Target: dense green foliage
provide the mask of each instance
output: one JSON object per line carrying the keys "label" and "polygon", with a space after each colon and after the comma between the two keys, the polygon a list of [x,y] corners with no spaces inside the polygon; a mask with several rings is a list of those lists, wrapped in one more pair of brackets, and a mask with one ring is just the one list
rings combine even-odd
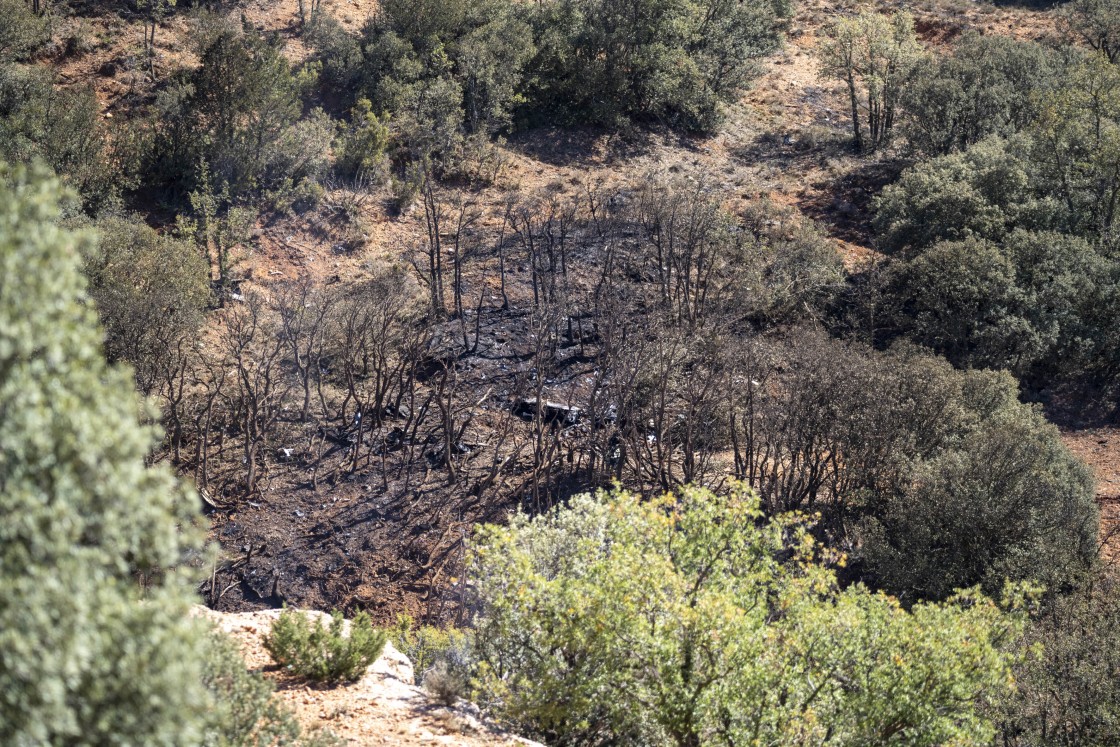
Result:
{"label": "dense green foliage", "polygon": [[266,39],[253,28],[238,28],[227,20],[203,18],[198,40],[201,65],[196,69],[180,72],[156,97],[146,169],[147,178],[182,195],[199,188],[228,192],[229,197],[236,198],[254,192],[296,188],[325,174],[334,126],[322,112],[301,119],[300,80],[282,53],[279,39]]}
{"label": "dense green foliage", "polygon": [[57,183],[18,167],[4,171],[0,188],[0,587],[0,741],[8,745],[198,745],[205,721],[208,700],[201,684],[200,631],[185,616],[191,597],[188,574],[172,570],[198,551],[201,542],[192,527],[196,503],[167,470],[144,465],[155,433],[136,424],[139,406],[127,371],[105,365],[95,320],[79,270],[79,250],[87,236],[58,228]]}
{"label": "dense green foliage", "polygon": [[5,64],[0,61],[0,157],[13,163],[30,163],[37,160],[46,163],[72,188],[78,191],[87,210],[94,211],[113,204],[121,191],[120,175],[113,165],[106,139],[106,131],[98,116],[98,103],[92,91],[84,88],[57,88],[50,70],[34,65]]}
{"label": "dense green foliage", "polygon": [[945,361],[904,346],[883,354],[801,333],[798,343],[774,347],[754,345],[745,350],[738,375],[759,385],[730,390],[726,408],[735,414],[737,433],[731,436],[742,477],[758,488],[768,512],[819,511],[834,534],[854,543],[853,558],[870,581],[907,601],[945,598],[956,589],[981,584],[988,594],[998,594],[1005,579],[1041,581],[1053,589],[1066,587],[1085,574],[1096,552],[1097,515],[1090,473],[1062,446],[1056,429],[1035,408],[1019,403],[1016,383],[1010,376],[987,371],[957,371]]}
{"label": "dense green foliage", "polygon": [[453,628],[442,628],[429,625],[416,625],[410,616],[400,616],[395,627],[390,632],[395,646],[410,659],[413,664],[417,680],[431,696],[447,706],[453,706],[460,698],[469,696],[471,675],[474,659],[471,631]]}
{"label": "dense green foliage", "polygon": [[31,7],[22,0],[1,0],[0,5],[0,61],[20,60],[44,44],[48,39],[46,19],[33,13]]}
{"label": "dense green foliage", "polygon": [[1014,228],[1037,229],[1061,225],[1063,209],[1058,200],[1039,196],[1032,185],[1033,166],[1030,161],[1029,144],[1021,140],[1007,141],[992,137],[966,150],[922,162],[904,172],[898,181],[886,187],[876,199],[875,225],[881,246],[888,251],[923,249],[941,240],[976,238],[999,241]]}
{"label": "dense green foliage", "polygon": [[368,99],[359,99],[350,113],[350,122],[343,129],[337,146],[336,167],[342,174],[361,178],[372,177],[376,178],[385,168],[387,159],[386,154],[390,140],[390,130],[372,110],[372,105]]}
{"label": "dense green foliage", "polygon": [[265,647],[276,661],[296,674],[318,681],[341,682],[359,679],[380,655],[389,636],[385,631],[374,628],[367,613],[358,613],[352,620],[346,621],[338,611],[326,622],[297,611],[286,610],[276,619],[264,641]]}
{"label": "dense green foliage", "polygon": [[452,628],[445,629],[428,625],[417,625],[411,617],[403,615],[398,618],[397,624],[389,631],[392,641],[397,649],[407,656],[414,665],[418,678],[422,680],[425,673],[441,659],[445,659],[451,650],[463,646],[465,635],[463,631]]}
{"label": "dense green foliage", "polygon": [[1003,36],[984,36],[968,32],[955,46],[951,53],[917,69],[914,79],[902,94],[906,137],[911,148],[926,155],[935,156],[965,149],[991,135],[1009,136],[1028,127],[1037,117],[1041,91],[1057,82],[1057,74],[1060,66],[1055,53],[1036,43],[1019,41]]}
{"label": "dense green foliage", "polygon": [[361,88],[379,108],[403,119],[406,138],[419,137],[422,141],[409,144],[414,151],[447,149],[456,133],[490,133],[509,125],[513,108],[523,100],[522,83],[525,65],[533,52],[532,33],[519,6],[500,0],[426,0],[419,4],[394,0],[381,4],[381,11],[363,29],[362,46]]}
{"label": "dense green foliage", "polygon": [[885,249],[920,248],[941,239],[959,239],[975,236],[999,241],[1012,227],[1056,229],[1111,243],[1120,185],[1116,167],[1120,151],[1120,72],[1102,57],[1067,49],[1065,54],[1049,52],[1027,42],[966,36],[952,56],[929,68],[909,89],[906,100],[911,146],[921,153],[943,156],[915,164],[883,192],[877,203],[876,226]]}
{"label": "dense green foliage", "polygon": [[861,527],[863,538],[860,554],[879,586],[914,599],[945,598],[956,587],[978,583],[994,594],[1006,579],[1040,580],[1052,591],[1066,590],[1080,581],[1095,559],[1098,522],[1091,473],[1063,447],[1056,428],[1047,423],[1039,411],[1018,403],[1016,382],[1008,376],[980,372],[947,377],[949,385],[960,389],[945,416],[955,415],[955,433],[944,433],[945,441],[923,454],[921,461],[910,465],[909,482],[877,494]]}
{"label": "dense green foliage", "polygon": [[840,591],[832,572],[819,565],[807,527],[795,517],[765,521],[757,499],[742,489],[720,496],[698,489],[645,502],[627,493],[572,498],[571,505],[537,518],[515,517],[508,527],[487,527],[476,540],[471,567],[480,613],[476,625],[478,694],[509,721],[559,744],[878,744],[894,742],[916,745],[987,744],[994,731],[980,708],[1010,687],[1009,657],[1000,649],[1014,639],[1018,624],[976,593],[966,593],[945,604],[919,604],[907,613],[891,598],[856,585]]}
{"label": "dense green foliage", "polygon": [[133,369],[141,393],[151,394],[163,385],[168,369],[181,354],[185,341],[196,337],[210,302],[210,293],[206,264],[195,246],[166,235],[161,235],[136,218],[106,217],[93,224],[100,238],[88,253],[84,269],[89,282],[89,292],[96,304],[105,335],[104,350],[109,361],[126,361]]}
{"label": "dense green foliage", "polygon": [[[1054,381],[1088,373],[1109,381],[1116,372],[1115,302],[1119,269],[1114,249],[1117,196],[1120,73],[1102,57],[1049,53],[1023,42],[970,39],[962,41],[955,55],[922,78],[912,92],[912,144],[920,151],[947,154],[914,164],[875,199],[875,225],[881,247],[896,254],[877,281],[882,305],[873,312],[884,324],[879,338],[904,335],[945,355],[958,365],[1005,368],[1030,381]],[[938,143],[937,134],[952,137]],[[938,112],[953,117],[939,121]]]}
{"label": "dense green foliage", "polygon": [[896,334],[902,334],[945,355],[957,365],[1008,369],[1019,375],[1072,373],[1105,365],[1112,356],[1113,309],[1120,267],[1081,238],[1054,232],[1031,232],[1015,229],[1000,243],[973,238],[936,244],[912,258],[893,261],[881,279],[882,304],[880,320]]}
{"label": "dense green foliage", "polygon": [[775,50],[779,44],[778,19],[789,11],[788,5],[767,0],[746,3],[733,0],[640,0],[631,3],[614,0],[560,0],[545,4],[535,21],[539,52],[532,64],[534,86],[529,98],[539,108],[552,108],[563,119],[614,126],[628,118],[658,118],[691,130],[711,130],[718,121],[719,107],[740,93],[754,72],[753,61]]}
{"label": "dense green foliage", "polygon": [[755,72],[754,61],[778,48],[780,19],[790,12],[786,3],[742,3],[714,0],[618,2],[614,0],[562,0],[531,6],[500,0],[426,0],[422,3],[386,2],[364,30],[358,46],[328,22],[312,33],[322,53],[324,80],[335,89],[357,89],[371,100],[375,110],[391,113],[410,151],[448,150],[457,134],[491,133],[510,126],[516,113],[531,121],[587,122],[614,127],[631,120],[658,119],[689,130],[711,130],[719,121],[719,107],[739,95]]}

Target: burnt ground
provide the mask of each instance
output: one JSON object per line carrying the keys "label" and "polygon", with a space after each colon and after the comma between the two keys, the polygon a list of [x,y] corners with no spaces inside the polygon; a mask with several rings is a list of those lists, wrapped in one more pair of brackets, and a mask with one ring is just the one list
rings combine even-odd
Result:
{"label": "burnt ground", "polygon": [[[398,437],[403,416],[390,417],[364,437],[357,470],[349,471],[354,428],[327,427],[334,435],[320,457],[310,446],[320,428],[287,422],[275,442],[291,449],[292,457],[272,459],[258,499],[236,501],[236,508],[211,509],[212,537],[220,543],[223,557],[201,589],[207,602],[216,609],[231,611],[288,605],[317,609],[364,609],[380,623],[392,623],[401,612],[424,620],[442,620],[458,610],[456,593],[465,540],[474,524],[503,521],[511,510],[542,508],[528,488],[533,432],[521,402],[539,390],[545,399],[568,403],[585,386],[590,364],[578,341],[561,346],[544,381],[537,382],[528,312],[483,307],[476,351],[444,358],[460,388],[454,394],[457,416],[467,423],[456,456],[456,477],[452,479],[443,465],[441,441],[428,425],[410,440]],[[425,385],[429,393],[438,389],[442,368],[437,365]],[[555,485],[559,498],[588,484]],[[458,336],[458,322],[448,322],[442,331]],[[496,480],[490,477],[499,457],[505,464]]]}
{"label": "burnt ground", "polygon": [[[222,508],[211,508],[212,536],[221,546],[221,559],[201,591],[220,610],[248,609],[288,604],[323,609],[365,607],[384,623],[404,611],[416,617],[445,618],[454,604],[464,538],[477,521],[499,521],[518,506],[534,507],[524,481],[532,433],[510,406],[534,387],[530,320],[518,312],[500,310],[491,256],[473,266],[467,277],[467,299],[483,298],[478,351],[449,362],[457,373],[459,417],[469,417],[458,479],[450,484],[428,433],[409,446],[363,443],[370,459],[351,474],[347,467],[350,444],[327,441],[321,458],[316,452],[317,426],[285,421],[270,449],[291,449],[291,458],[270,454],[260,497],[225,504],[222,483],[210,487]],[[655,128],[618,135],[589,130],[543,128],[515,134],[496,148],[504,163],[493,184],[475,197],[484,211],[480,224],[493,232],[509,195],[543,191],[577,193],[589,185],[625,185],[657,176],[693,177],[718,190],[730,211],[763,197],[818,222],[849,266],[877,256],[870,227],[870,203],[876,192],[906,164],[895,151],[859,156],[848,147],[846,110],[841,84],[820,78],[813,53],[822,25],[856,7],[851,2],[800,0],[783,49],[762,64],[761,75],[715,136],[689,139]],[[245,287],[266,293],[276,280],[311,277],[325,283],[360,281],[377,262],[402,262],[425,234],[420,212],[393,213],[387,189],[361,190],[345,184],[330,184],[323,204],[309,215],[261,217],[252,242],[238,258]],[[59,21],[59,38],[81,31],[89,40],[88,50],[75,54],[53,53],[61,85],[91,85],[99,96],[109,130],[152,96],[158,82],[150,79],[139,60],[140,21],[104,3],[90,0]],[[957,0],[919,0],[908,4],[924,42],[935,49],[949,43],[965,29],[1043,40],[1055,32],[1054,15],[1039,9]],[[1064,437],[1070,447],[1097,470],[1107,527],[1120,523],[1120,436],[1113,427],[1063,424]],[[298,32],[296,0],[249,0],[238,7],[250,23],[284,38],[287,57],[298,63],[311,53]],[[194,65],[189,14],[178,10],[156,31],[157,78],[180,65]],[[543,395],[567,402],[589,370],[578,346],[565,348]],[[376,0],[324,0],[322,8],[354,32],[376,8]],[[511,269],[510,294],[526,293],[526,272],[515,264]],[[498,479],[487,482],[494,453],[507,462]],[[238,472],[238,455],[219,455],[228,476]],[[374,437],[385,442],[398,416],[390,416]],[[575,483],[554,486],[559,496],[586,486]],[[893,11],[898,4],[882,0],[880,8]],[[446,335],[459,334],[452,322]]]}

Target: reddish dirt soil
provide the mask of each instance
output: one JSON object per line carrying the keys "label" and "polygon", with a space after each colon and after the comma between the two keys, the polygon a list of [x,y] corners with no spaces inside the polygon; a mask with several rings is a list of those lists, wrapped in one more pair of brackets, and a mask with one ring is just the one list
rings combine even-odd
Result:
{"label": "reddish dirt soil", "polygon": [[1062,434],[1063,441],[1072,452],[1092,468],[1097,480],[1097,499],[1101,512],[1101,554],[1103,561],[1120,570],[1120,427],[1111,426],[1077,431],[1067,431]]}
{"label": "reddish dirt soil", "polygon": [[353,747],[367,747],[371,745],[445,745],[457,747],[543,747],[537,743],[507,734],[481,718],[477,708],[461,700],[449,707],[436,702],[424,691],[413,684],[414,672],[410,661],[389,643],[382,655],[357,682],[331,686],[311,683],[276,668],[262,642],[279,612],[220,613],[200,607],[193,611],[230,636],[238,644],[248,668],[261,671],[275,684],[279,700],[294,712],[305,730],[327,729]]}

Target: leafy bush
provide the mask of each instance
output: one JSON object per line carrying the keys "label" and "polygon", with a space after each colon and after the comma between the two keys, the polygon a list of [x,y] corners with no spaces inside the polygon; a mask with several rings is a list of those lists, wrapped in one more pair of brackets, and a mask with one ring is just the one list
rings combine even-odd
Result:
{"label": "leafy bush", "polygon": [[821,511],[825,532],[853,546],[853,574],[906,600],[944,599],[956,589],[982,584],[985,592],[998,595],[1005,579],[1042,582],[1055,591],[1076,583],[1092,564],[1096,549],[1097,515],[1091,475],[1063,446],[1056,431],[1035,408],[1018,402],[1018,385],[1009,375],[986,371],[957,371],[946,361],[902,344],[885,355],[802,331],[795,345],[740,344],[736,357],[725,357],[730,372],[723,406],[736,414],[730,444],[742,478],[757,486],[770,514],[794,510]]}
{"label": "leafy bush", "polygon": [[551,112],[554,118],[615,127],[631,119],[659,119],[689,130],[710,130],[719,122],[719,106],[736,98],[756,72],[755,61],[778,48],[780,18],[789,10],[784,3],[725,0],[639,0],[630,3],[617,0],[561,0],[544,4],[534,20],[538,51],[530,66],[533,85],[528,94],[532,112]]}
{"label": "leafy bush", "polygon": [[744,261],[740,265],[740,281],[736,284],[741,295],[736,304],[753,322],[773,325],[793,323],[819,317],[822,310],[835,295],[844,282],[847,274],[834,245],[819,227],[793,210],[778,206],[768,201],[760,201],[749,206],[743,213],[748,240]]}
{"label": "leafy bush", "polygon": [[1120,57],[1120,6],[1113,0],[1074,0],[1061,9],[1061,14],[1069,29],[1074,35],[1079,36],[1091,47],[1106,57],[1109,62],[1115,63]]}
{"label": "leafy bush", "polygon": [[137,217],[114,216],[101,219],[93,224],[100,238],[87,254],[84,270],[89,282],[89,292],[95,302],[105,334],[105,352],[110,361],[126,361],[132,366],[140,391],[148,396],[156,391],[183,342],[193,342],[203,321],[203,315],[211,300],[206,262],[195,246],[167,235],[160,235]]}
{"label": "leafy bush", "polygon": [[343,175],[378,180],[386,170],[390,133],[389,129],[373,111],[369,99],[359,99],[351,111],[349,124],[342,129],[336,162],[336,166]]}
{"label": "leafy bush", "polygon": [[202,685],[202,629],[187,617],[195,583],[187,563],[201,551],[203,538],[195,525],[198,500],[165,469],[146,466],[155,433],[136,422],[141,409],[127,371],[106,365],[101,352],[101,338],[78,265],[86,236],[59,227],[57,182],[39,173],[0,167],[0,444],[0,688],[0,743],[7,745],[86,745],[137,744],[194,747],[202,735],[211,701]]}
{"label": "leafy bush", "polygon": [[390,631],[394,645],[411,660],[416,672],[420,676],[440,660],[446,658],[452,650],[462,648],[466,641],[467,632],[453,628],[441,628],[427,625],[416,626],[410,616],[403,615],[398,618],[396,626]]}
{"label": "leafy bush", "polygon": [[995,731],[981,709],[1010,688],[1010,658],[1000,647],[1015,636],[1021,624],[972,591],[943,604],[920,604],[907,613],[895,600],[857,585],[840,591],[832,572],[821,566],[807,526],[795,517],[764,521],[757,497],[739,488],[724,496],[692,488],[648,501],[626,493],[574,497],[569,506],[534,519],[519,514],[507,527],[484,527],[477,536],[469,562],[479,611],[476,629],[479,696],[508,721],[556,744],[884,744],[905,733],[908,745],[987,744]]}
{"label": "leafy bush", "polygon": [[92,90],[80,87],[64,88],[56,86],[50,70],[38,66],[0,65],[0,157],[14,163],[28,164],[36,160],[46,163],[67,185],[78,192],[86,210],[92,214],[116,202],[122,187],[119,171],[113,163],[100,117],[100,106]]}
{"label": "leafy bush", "polygon": [[[373,114],[392,125],[394,159],[403,171],[413,164],[422,164],[425,170],[454,176],[461,167],[467,140],[481,141],[510,125],[514,107],[523,101],[522,80],[526,62],[533,50],[532,32],[523,17],[528,12],[525,7],[505,0],[426,0],[420,3],[388,0],[363,28],[360,47],[361,59],[356,71],[325,63],[324,72],[334,81],[353,80],[359,110],[365,98],[373,105],[354,119],[352,136],[371,138],[363,147],[376,146],[381,137]],[[336,35],[323,34],[321,52],[344,47],[344,42]],[[342,163],[344,170],[353,170],[363,156],[355,152]]]}
{"label": "leafy bush", "polygon": [[317,681],[340,682],[359,679],[381,654],[389,635],[385,631],[374,628],[367,613],[359,613],[350,621],[345,620],[340,612],[333,613],[329,622],[321,622],[297,611],[285,610],[276,620],[264,641],[264,645],[276,662],[297,674]]}
{"label": "leafy bush", "polygon": [[437,108],[466,133],[492,133],[508,125],[513,108],[521,101],[521,84],[526,63],[533,51],[532,30],[525,21],[523,8],[504,0],[388,0],[363,31],[363,92],[376,103],[394,114],[413,115],[413,125],[438,131],[441,126],[419,115],[419,109],[430,106],[426,101],[441,101]]}
{"label": "leafy bush", "polygon": [[1038,120],[1031,132],[1033,139],[1030,158],[1037,172],[1037,190],[1051,196],[1065,208],[1063,228],[1094,240],[1100,236],[1113,250],[1119,245],[1117,227],[1120,220],[1116,196],[1120,190],[1120,70],[1101,55],[1091,55],[1078,60],[1064,71],[1059,85],[1041,95]]}
{"label": "leafy bush", "polygon": [[[659,119],[690,130],[709,130],[719,121],[719,106],[736,98],[756,72],[754,61],[778,47],[780,19],[789,14],[788,2],[739,3],[732,0],[642,0],[635,5],[611,0],[565,0],[533,6],[501,0],[388,0],[362,31],[357,93],[370,99],[377,111],[391,114],[402,137],[412,139],[412,130],[428,134],[446,149],[446,133],[461,131],[462,135],[491,134],[510,126],[515,115],[618,126],[631,119]],[[315,39],[330,83],[335,88],[352,85],[356,78],[353,45],[328,23]]]}
{"label": "leafy bush", "polygon": [[1037,359],[1043,342],[1030,333],[1029,322],[1023,317],[1029,299],[1017,285],[1014,264],[996,245],[975,238],[957,242],[941,242],[927,249],[911,260],[894,264],[888,282],[888,292],[897,305],[893,317],[911,340],[930,347],[961,366],[1006,368],[1013,367],[1019,369]]}
{"label": "leafy bush", "polygon": [[453,668],[450,663],[445,660],[440,660],[425,672],[422,680],[422,684],[425,690],[440,703],[448,707],[453,706],[468,693],[468,682],[463,673]]}
{"label": "leafy bush", "polygon": [[945,354],[957,365],[1008,368],[1031,383],[1091,374],[1112,380],[1118,369],[1114,306],[1117,295],[1118,195],[1120,178],[1116,155],[1120,146],[1120,72],[1102,55],[1070,50],[1061,55],[1009,40],[964,40],[955,57],[927,74],[929,91],[916,87],[914,95],[931,97],[913,110],[916,145],[934,152],[961,147],[986,132],[1015,133],[1010,138],[987,137],[964,150],[914,165],[875,199],[875,224],[882,247],[906,257],[889,265],[884,275],[887,327]]}
{"label": "leafy bush", "polygon": [[992,137],[962,152],[936,158],[907,169],[898,181],[886,187],[876,199],[874,223],[882,247],[889,251],[922,249],[942,240],[956,241],[971,238],[999,241],[1013,228],[1044,229],[1062,221],[1062,210],[1055,200],[1037,197],[1033,186],[1028,141],[1019,138],[1007,141]]}
{"label": "leafy bush", "polygon": [[346,101],[359,86],[363,55],[359,39],[349,34],[334,17],[327,13],[316,14],[305,34],[306,39],[316,52],[316,57],[321,66],[319,70],[319,84],[323,93]]}
{"label": "leafy bush", "polygon": [[146,174],[155,185],[171,188],[179,197],[200,188],[225,186],[231,199],[263,191],[299,188],[302,182],[314,182],[326,172],[335,124],[320,109],[301,119],[300,95],[303,78],[294,75],[277,39],[264,37],[250,27],[243,29],[216,23],[202,29],[199,68],[181,72],[158,94],[150,124],[152,135]]}
{"label": "leafy bush", "polygon": [[1003,35],[980,35],[969,32],[956,44],[951,55],[940,57],[930,65],[920,67],[914,80],[902,94],[906,136],[910,146],[919,153],[937,156],[964,149],[992,135],[1009,136],[1026,129],[1034,122],[1038,112],[1039,91],[1058,82],[1060,68],[1056,55],[1037,43],[1017,40]]}
{"label": "leafy bush", "polygon": [[441,628],[430,626],[415,626],[413,621],[408,615],[402,615],[391,632],[394,645],[412,661],[419,682],[432,696],[445,705],[452,706],[460,698],[467,697],[473,668],[470,631],[451,628]]}
{"label": "leafy bush", "polygon": [[264,186],[288,183],[298,186],[318,183],[327,173],[330,163],[330,148],[337,124],[321,109],[314,109],[305,117],[280,130],[274,141],[265,149],[262,159],[263,170],[257,178]]}
{"label": "leafy bush", "polygon": [[1037,409],[1019,404],[1017,383],[1008,375],[989,372],[970,372],[960,376],[957,404],[963,411],[952,441],[926,453],[907,473],[906,482],[876,495],[858,532],[861,558],[879,587],[910,599],[943,599],[962,585],[981,584],[986,591],[997,592],[1007,579],[1041,581],[1052,593],[1064,592],[1082,580],[1094,561],[1097,548],[1098,517],[1091,472],[1068,452],[1055,429]]}
{"label": "leafy bush", "polygon": [[34,13],[28,3],[23,0],[0,0],[0,62],[23,59],[47,42],[49,38],[47,18]]}
{"label": "leafy bush", "polygon": [[1051,232],[1015,231],[998,244],[973,239],[935,244],[916,257],[890,263],[883,277],[881,318],[899,334],[943,354],[958,366],[1005,368],[1019,375],[1074,373],[1104,362],[1098,358],[1107,346],[1107,324],[1098,319],[1101,310],[1109,307],[1120,267],[1078,237]]}
{"label": "leafy bush", "polygon": [[[940,241],[973,237],[999,241],[1014,228],[1064,231],[1116,248],[1120,215],[1114,198],[1120,188],[1116,154],[1120,145],[1120,71],[1102,56],[1070,51],[1065,59],[1007,41],[970,52],[972,59],[947,64],[946,79],[930,78],[928,91],[917,85],[913,107],[915,145],[935,153],[968,145],[967,150],[932,159],[907,169],[896,183],[885,188],[876,202],[875,225],[885,249],[919,249]],[[989,133],[1014,133],[1005,139],[994,134],[969,146],[969,142]]]}

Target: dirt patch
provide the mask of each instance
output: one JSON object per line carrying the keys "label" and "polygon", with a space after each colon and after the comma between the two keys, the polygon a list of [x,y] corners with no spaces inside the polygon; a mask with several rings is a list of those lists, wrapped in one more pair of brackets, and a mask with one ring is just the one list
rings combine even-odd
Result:
{"label": "dirt patch", "polygon": [[305,729],[327,728],[351,745],[456,745],[462,747],[542,747],[537,743],[504,733],[481,718],[477,708],[462,701],[451,709],[438,704],[413,682],[414,677],[412,663],[389,643],[382,655],[358,682],[335,686],[319,686],[277,670],[261,642],[280,611],[220,613],[198,606],[194,614],[205,618],[236,641],[249,669],[262,671],[276,685],[278,697],[292,710]]}

